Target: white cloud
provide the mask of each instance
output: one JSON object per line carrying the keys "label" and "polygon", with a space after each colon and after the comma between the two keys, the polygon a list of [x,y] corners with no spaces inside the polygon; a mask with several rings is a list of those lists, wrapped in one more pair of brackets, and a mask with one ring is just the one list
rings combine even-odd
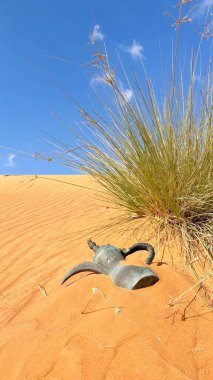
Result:
{"label": "white cloud", "polygon": [[131,88],[126,88],[122,80],[118,79],[118,87],[121,94],[126,102],[130,102],[133,96],[133,92]]}
{"label": "white cloud", "polygon": [[90,38],[93,44],[96,41],[103,41],[105,37],[105,35],[101,32],[100,27],[100,25],[96,24],[90,34]]}
{"label": "white cloud", "polygon": [[133,91],[130,89],[122,89],[121,92],[124,98],[127,102],[130,102],[133,96]]}
{"label": "white cloud", "polygon": [[110,85],[112,80],[116,79],[115,78],[115,75],[112,71],[110,76],[109,72],[108,74],[107,72],[106,74],[102,76],[98,75],[93,77],[90,82],[91,85],[101,84]]}
{"label": "white cloud", "polygon": [[198,6],[196,7],[194,12],[193,13],[194,16],[196,17],[200,17],[204,15],[209,11],[211,12],[211,11],[213,4],[213,0],[201,0]]}
{"label": "white cloud", "polygon": [[107,83],[104,79],[103,77],[99,76],[96,76],[92,77],[92,78],[90,82],[91,85],[102,84],[107,84]]}
{"label": "white cloud", "polygon": [[[91,79],[90,84],[93,85],[100,85],[98,84],[110,85],[110,80],[115,80],[115,74],[111,72],[112,78],[108,73],[104,76],[96,76]],[[131,101],[131,100],[133,96],[133,91],[129,88],[126,89],[124,86],[122,81],[118,78],[117,79],[117,85],[121,94],[127,102]]]}
{"label": "white cloud", "polygon": [[132,58],[136,60],[136,59],[143,58],[144,58],[144,50],[141,44],[137,42],[135,40],[133,41],[131,46],[125,48],[126,51],[130,54]]}
{"label": "white cloud", "polygon": [[195,74],[194,77],[195,82],[197,82],[198,86],[203,86],[204,82],[204,79],[201,75]]}
{"label": "white cloud", "polygon": [[213,14],[213,0],[202,0],[196,8],[192,15],[194,19],[197,19],[199,23],[200,22],[204,22],[202,21],[206,19],[206,16],[209,16],[206,21],[206,24],[202,26],[202,29],[199,34],[205,39],[209,39],[208,38],[213,36],[213,22],[212,18]]}
{"label": "white cloud", "polygon": [[15,166],[15,162],[14,160],[16,156],[15,154],[8,154],[7,160],[5,164],[5,166],[6,166],[11,168]]}

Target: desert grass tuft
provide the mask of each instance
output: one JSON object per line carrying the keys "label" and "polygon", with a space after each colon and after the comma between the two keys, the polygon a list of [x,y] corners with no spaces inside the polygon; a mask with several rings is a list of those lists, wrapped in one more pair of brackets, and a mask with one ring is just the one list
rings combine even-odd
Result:
{"label": "desert grass tuft", "polygon": [[144,95],[138,81],[134,90],[134,102],[130,103],[125,100],[114,81],[113,88],[118,112],[109,115],[111,119],[111,125],[102,124],[90,117],[89,122],[96,140],[95,144],[91,144],[77,155],[73,154],[73,159],[66,158],[66,164],[93,176],[111,196],[114,204],[138,218],[148,217],[158,223],[162,228],[181,236],[187,261],[193,261],[195,254],[204,258],[202,265],[212,262],[213,206],[213,152],[212,115],[213,111],[212,90],[209,83],[202,93],[200,109],[195,108],[193,94],[194,78],[191,78],[188,98],[179,98],[176,89],[175,98],[176,110],[171,110],[172,96],[167,95],[163,111],[160,113],[151,83],[147,79],[148,98]]}

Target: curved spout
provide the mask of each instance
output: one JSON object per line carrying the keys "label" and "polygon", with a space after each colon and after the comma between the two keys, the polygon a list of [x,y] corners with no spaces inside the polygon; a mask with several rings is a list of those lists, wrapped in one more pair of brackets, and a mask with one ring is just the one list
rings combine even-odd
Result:
{"label": "curved spout", "polygon": [[147,243],[137,243],[135,244],[129,248],[121,250],[124,256],[124,257],[128,256],[128,255],[140,250],[147,250],[149,254],[145,262],[146,264],[150,265],[152,262],[154,258],[155,254],[154,248],[149,244]]}
{"label": "curved spout", "polygon": [[85,262],[76,266],[68,272],[67,273],[63,279],[61,283],[62,284],[66,281],[72,276],[75,274],[86,271],[90,271],[95,273],[98,274],[107,274],[104,268],[101,266],[95,263],[91,262]]}

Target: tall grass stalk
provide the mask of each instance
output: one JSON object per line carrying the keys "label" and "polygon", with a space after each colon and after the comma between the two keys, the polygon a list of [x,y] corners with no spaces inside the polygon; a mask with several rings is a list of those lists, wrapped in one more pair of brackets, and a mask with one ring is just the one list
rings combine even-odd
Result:
{"label": "tall grass stalk", "polygon": [[[195,73],[198,57],[192,53],[190,65],[190,79],[186,92],[183,74],[177,75],[177,59],[180,28],[181,21],[177,27],[177,39],[172,68],[172,78],[170,88],[165,95],[163,107],[158,101],[151,80],[145,70],[146,87],[142,87],[135,72],[131,78],[125,77],[134,96],[130,102],[121,90],[118,82],[110,66],[107,53],[96,53],[93,63],[100,70],[100,74],[103,79],[112,89],[114,96],[114,105],[104,104],[104,108],[107,113],[106,120],[96,112],[92,115],[81,107],[80,112],[85,122],[85,134],[78,135],[80,149],[69,152],[63,148],[59,154],[66,164],[92,176],[102,185],[118,207],[135,216],[152,220],[170,236],[179,236],[187,264],[190,264],[195,274],[199,276],[198,264],[205,274],[208,268],[213,268],[212,238],[213,234],[213,107],[212,64],[210,59],[207,74],[200,91],[196,92]],[[183,2],[180,2],[179,20],[181,20]]]}

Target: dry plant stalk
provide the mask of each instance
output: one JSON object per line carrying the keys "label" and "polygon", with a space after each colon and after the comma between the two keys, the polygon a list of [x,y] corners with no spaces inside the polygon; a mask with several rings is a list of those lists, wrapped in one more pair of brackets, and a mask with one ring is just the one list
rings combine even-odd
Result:
{"label": "dry plant stalk", "polygon": [[[213,275],[213,272],[210,273],[206,275],[206,276],[202,278],[194,285],[188,289],[180,295],[175,299],[172,298],[169,302],[169,306],[174,306],[175,304],[176,303],[187,294],[192,290],[197,287],[197,286],[202,284],[203,282],[204,281],[209,277]],[[199,289],[200,291],[200,286]]]}

